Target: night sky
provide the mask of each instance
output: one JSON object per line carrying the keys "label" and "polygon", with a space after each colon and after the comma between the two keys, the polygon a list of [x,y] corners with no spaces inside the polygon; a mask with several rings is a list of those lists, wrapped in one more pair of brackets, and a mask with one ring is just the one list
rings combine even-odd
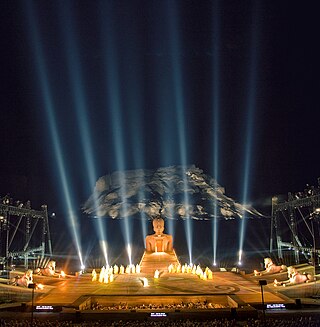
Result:
{"label": "night sky", "polygon": [[[226,194],[239,202],[245,199],[267,214],[271,213],[271,196],[302,191],[306,184],[317,185],[320,141],[318,125],[319,109],[319,55],[318,50],[319,26],[315,2],[271,1],[169,1],[30,1],[3,0],[0,5],[1,55],[0,82],[1,129],[0,196],[10,193],[14,199],[31,200],[35,208],[46,202],[50,211],[57,210],[64,216],[64,197],[61,168],[65,173],[73,204],[78,210],[91,193],[97,178],[117,170],[144,168],[152,169],[171,165],[194,164],[213,177],[217,171],[218,183],[226,188]],[[248,183],[247,195],[243,194],[245,179]],[[215,158],[218,165],[215,171]]]}

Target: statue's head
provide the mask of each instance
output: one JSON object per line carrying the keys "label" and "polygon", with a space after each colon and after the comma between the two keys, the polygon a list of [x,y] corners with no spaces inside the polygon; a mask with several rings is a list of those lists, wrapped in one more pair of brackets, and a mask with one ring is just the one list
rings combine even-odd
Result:
{"label": "statue's head", "polygon": [[56,262],[52,260],[48,262],[47,267],[47,268],[51,268],[51,269],[55,270],[56,264]]}
{"label": "statue's head", "polygon": [[32,277],[33,273],[33,271],[29,269],[29,270],[26,271],[25,275],[28,277]]}
{"label": "statue's head", "polygon": [[265,265],[272,264],[273,263],[271,258],[267,257],[268,258],[264,258],[264,263]]}
{"label": "statue's head", "polygon": [[153,229],[156,235],[162,235],[164,230],[164,220],[161,218],[155,218],[153,221]]}
{"label": "statue's head", "polygon": [[297,272],[296,268],[295,268],[292,266],[288,267],[288,268],[287,272],[289,277],[292,275],[293,275]]}

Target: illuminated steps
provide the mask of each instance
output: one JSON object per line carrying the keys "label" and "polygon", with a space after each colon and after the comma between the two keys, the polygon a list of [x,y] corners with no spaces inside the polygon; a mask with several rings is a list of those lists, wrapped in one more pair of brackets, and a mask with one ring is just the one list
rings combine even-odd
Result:
{"label": "illuminated steps", "polygon": [[165,252],[154,252],[150,253],[145,251],[140,263],[141,271],[142,273],[147,274],[153,275],[156,269],[160,272],[167,272],[169,264],[178,265],[179,261],[174,251],[169,253]]}

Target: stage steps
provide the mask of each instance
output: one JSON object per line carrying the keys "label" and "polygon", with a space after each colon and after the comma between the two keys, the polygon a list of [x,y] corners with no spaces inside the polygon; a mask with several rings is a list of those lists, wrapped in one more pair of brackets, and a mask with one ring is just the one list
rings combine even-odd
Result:
{"label": "stage steps", "polygon": [[169,264],[178,265],[179,261],[177,257],[175,252],[173,251],[169,253],[165,252],[149,252],[145,251],[140,263],[141,271],[141,273],[153,275],[156,269],[160,272],[167,272]]}

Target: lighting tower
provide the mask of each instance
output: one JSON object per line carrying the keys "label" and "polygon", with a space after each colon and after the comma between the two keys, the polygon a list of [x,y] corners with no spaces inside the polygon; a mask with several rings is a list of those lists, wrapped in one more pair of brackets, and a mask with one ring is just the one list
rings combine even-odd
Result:
{"label": "lighting tower", "polygon": [[[319,224],[320,210],[320,186],[318,185],[317,187],[309,186],[302,192],[298,192],[294,194],[288,193],[288,198],[284,201],[280,201],[278,197],[272,197],[272,204],[271,230],[270,245],[270,252],[274,251],[274,236],[276,243],[278,259],[284,259],[284,249],[294,251],[294,260],[297,265],[303,257],[306,260],[310,260],[310,255],[314,264],[320,253],[319,246],[320,244],[316,244],[317,237],[315,237],[315,234],[320,232]],[[313,223],[317,220],[318,224]]]}
{"label": "lighting tower", "polygon": [[39,254],[42,259],[45,255],[52,256],[52,251],[48,217],[47,206],[43,205],[41,210],[36,210],[20,206],[15,206],[11,204],[0,204],[0,234],[1,254],[2,260],[6,265],[11,259],[16,258],[24,259],[25,268],[28,268],[28,257]]}

